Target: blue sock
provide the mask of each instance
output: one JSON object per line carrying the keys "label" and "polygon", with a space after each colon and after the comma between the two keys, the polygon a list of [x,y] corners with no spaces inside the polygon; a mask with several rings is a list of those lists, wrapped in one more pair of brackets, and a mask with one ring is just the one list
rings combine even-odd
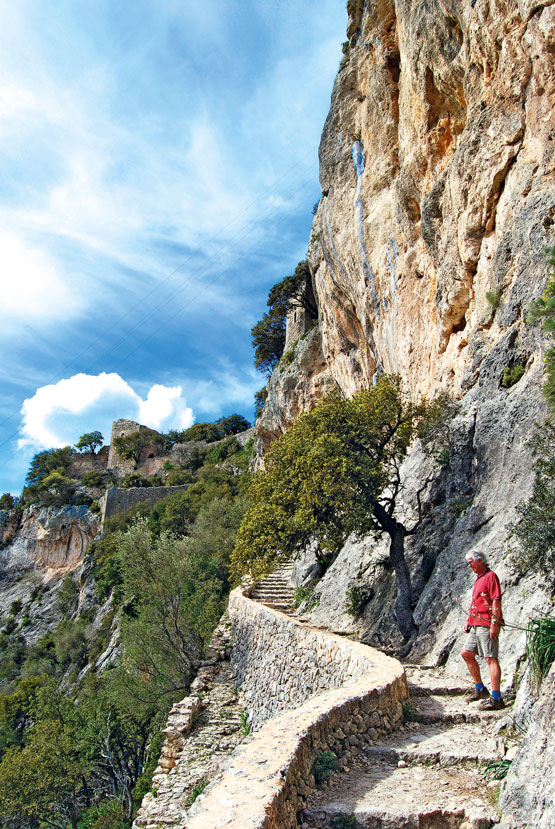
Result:
{"label": "blue sock", "polygon": [[485,687],[483,683],[481,682],[479,683],[475,683],[475,690],[479,692],[485,690]]}
{"label": "blue sock", "polygon": [[491,691],[491,695],[496,701],[500,701],[501,699],[501,693],[502,692],[493,690]]}

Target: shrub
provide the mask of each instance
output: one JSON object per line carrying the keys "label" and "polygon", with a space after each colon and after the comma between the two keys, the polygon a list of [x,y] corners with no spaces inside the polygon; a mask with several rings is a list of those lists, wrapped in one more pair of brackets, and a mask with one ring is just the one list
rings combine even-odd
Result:
{"label": "shrub", "polygon": [[524,366],[517,364],[512,367],[506,367],[504,370],[501,382],[501,386],[505,388],[509,388],[516,384],[521,379],[525,372]]}
{"label": "shrub", "polygon": [[0,510],[11,510],[15,505],[15,500],[13,496],[9,493],[4,493],[0,498]]}
{"label": "shrub", "polygon": [[283,354],[279,362],[279,367],[282,369],[287,367],[293,362],[295,355],[294,346]]}
{"label": "shrub", "polygon": [[555,659],[555,617],[545,616],[530,620],[527,627],[526,646],[526,654],[530,668],[530,674],[533,686],[538,689]]}
{"label": "shrub", "polygon": [[373,595],[373,591],[371,587],[367,585],[355,584],[347,590],[346,596],[345,609],[348,614],[355,617],[359,615],[364,607],[371,599]]}
{"label": "shrub", "polygon": [[120,488],[133,488],[137,487],[144,488],[159,485],[159,480],[156,478],[147,478],[136,473],[130,472],[123,476],[119,483]]}
{"label": "shrub", "polygon": [[82,483],[85,486],[93,488],[98,488],[103,487],[106,476],[104,472],[98,471],[90,471],[83,476]]}
{"label": "shrub", "polygon": [[331,751],[323,751],[318,756],[314,762],[311,771],[315,779],[316,785],[321,785],[322,782],[328,782],[331,772],[337,768],[337,757],[335,753]]}
{"label": "shrub", "polygon": [[497,311],[502,295],[502,287],[498,287],[491,291],[487,291],[485,295],[486,299],[493,309]]}
{"label": "shrub", "polygon": [[205,441],[208,443],[220,440],[225,436],[224,429],[217,424],[212,422],[205,422],[201,423],[197,423],[187,429],[183,434],[183,442],[198,441]]}
{"label": "shrub", "polygon": [[531,568],[540,571],[551,579],[555,570],[555,523],[552,518],[555,513],[555,421],[551,420],[542,425],[532,441],[533,463],[535,478],[531,497],[517,508],[518,520],[509,526],[509,530],[517,545],[512,551],[513,560],[521,572]]}
{"label": "shrub", "polygon": [[188,795],[185,801],[185,806],[187,807],[191,806],[202,793],[209,783],[209,780],[205,779],[201,779],[192,789]]}
{"label": "shrub", "polygon": [[12,602],[10,608],[10,615],[15,616],[21,611],[22,607],[22,601],[18,599],[13,601]]}
{"label": "shrub", "polygon": [[195,477],[190,469],[171,469],[166,478],[166,484],[169,486],[185,485],[190,483],[194,483]]}

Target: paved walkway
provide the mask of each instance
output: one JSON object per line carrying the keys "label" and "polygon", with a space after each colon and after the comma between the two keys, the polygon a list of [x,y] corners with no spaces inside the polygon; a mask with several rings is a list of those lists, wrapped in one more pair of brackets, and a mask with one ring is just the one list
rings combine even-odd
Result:
{"label": "paved walkway", "polygon": [[356,829],[361,826],[379,829],[487,829],[498,821],[497,803],[498,783],[487,784],[483,775],[485,765],[504,758],[508,747],[505,739],[497,735],[496,725],[505,712],[482,712],[478,703],[467,703],[460,682],[448,676],[443,669],[428,669],[406,665],[411,697],[410,706],[406,707],[407,721],[402,730],[387,738],[364,747],[350,769],[331,775],[329,783],[314,792],[301,816],[302,829]]}

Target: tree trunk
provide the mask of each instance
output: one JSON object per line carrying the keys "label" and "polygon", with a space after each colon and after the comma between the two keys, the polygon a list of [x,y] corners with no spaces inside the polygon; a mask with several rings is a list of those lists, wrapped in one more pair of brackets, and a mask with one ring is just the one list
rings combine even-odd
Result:
{"label": "tree trunk", "polygon": [[382,505],[378,503],[374,508],[374,515],[382,528],[390,537],[390,548],[389,552],[390,560],[395,570],[397,595],[395,606],[395,616],[397,625],[406,642],[415,637],[418,629],[414,621],[412,609],[413,601],[413,596],[410,573],[404,554],[404,541],[406,530],[403,525],[388,514]]}

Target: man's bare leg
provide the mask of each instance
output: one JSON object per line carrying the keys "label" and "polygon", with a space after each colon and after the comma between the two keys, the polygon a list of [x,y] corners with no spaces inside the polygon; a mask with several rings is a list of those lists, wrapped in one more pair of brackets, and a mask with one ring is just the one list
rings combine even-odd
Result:
{"label": "man's bare leg", "polygon": [[476,653],[472,651],[462,650],[461,656],[465,662],[470,673],[475,683],[479,685],[482,681],[480,668],[476,658]]}
{"label": "man's bare leg", "polygon": [[491,682],[491,691],[500,691],[501,670],[498,659],[490,657],[486,657],[486,662],[488,664]]}

